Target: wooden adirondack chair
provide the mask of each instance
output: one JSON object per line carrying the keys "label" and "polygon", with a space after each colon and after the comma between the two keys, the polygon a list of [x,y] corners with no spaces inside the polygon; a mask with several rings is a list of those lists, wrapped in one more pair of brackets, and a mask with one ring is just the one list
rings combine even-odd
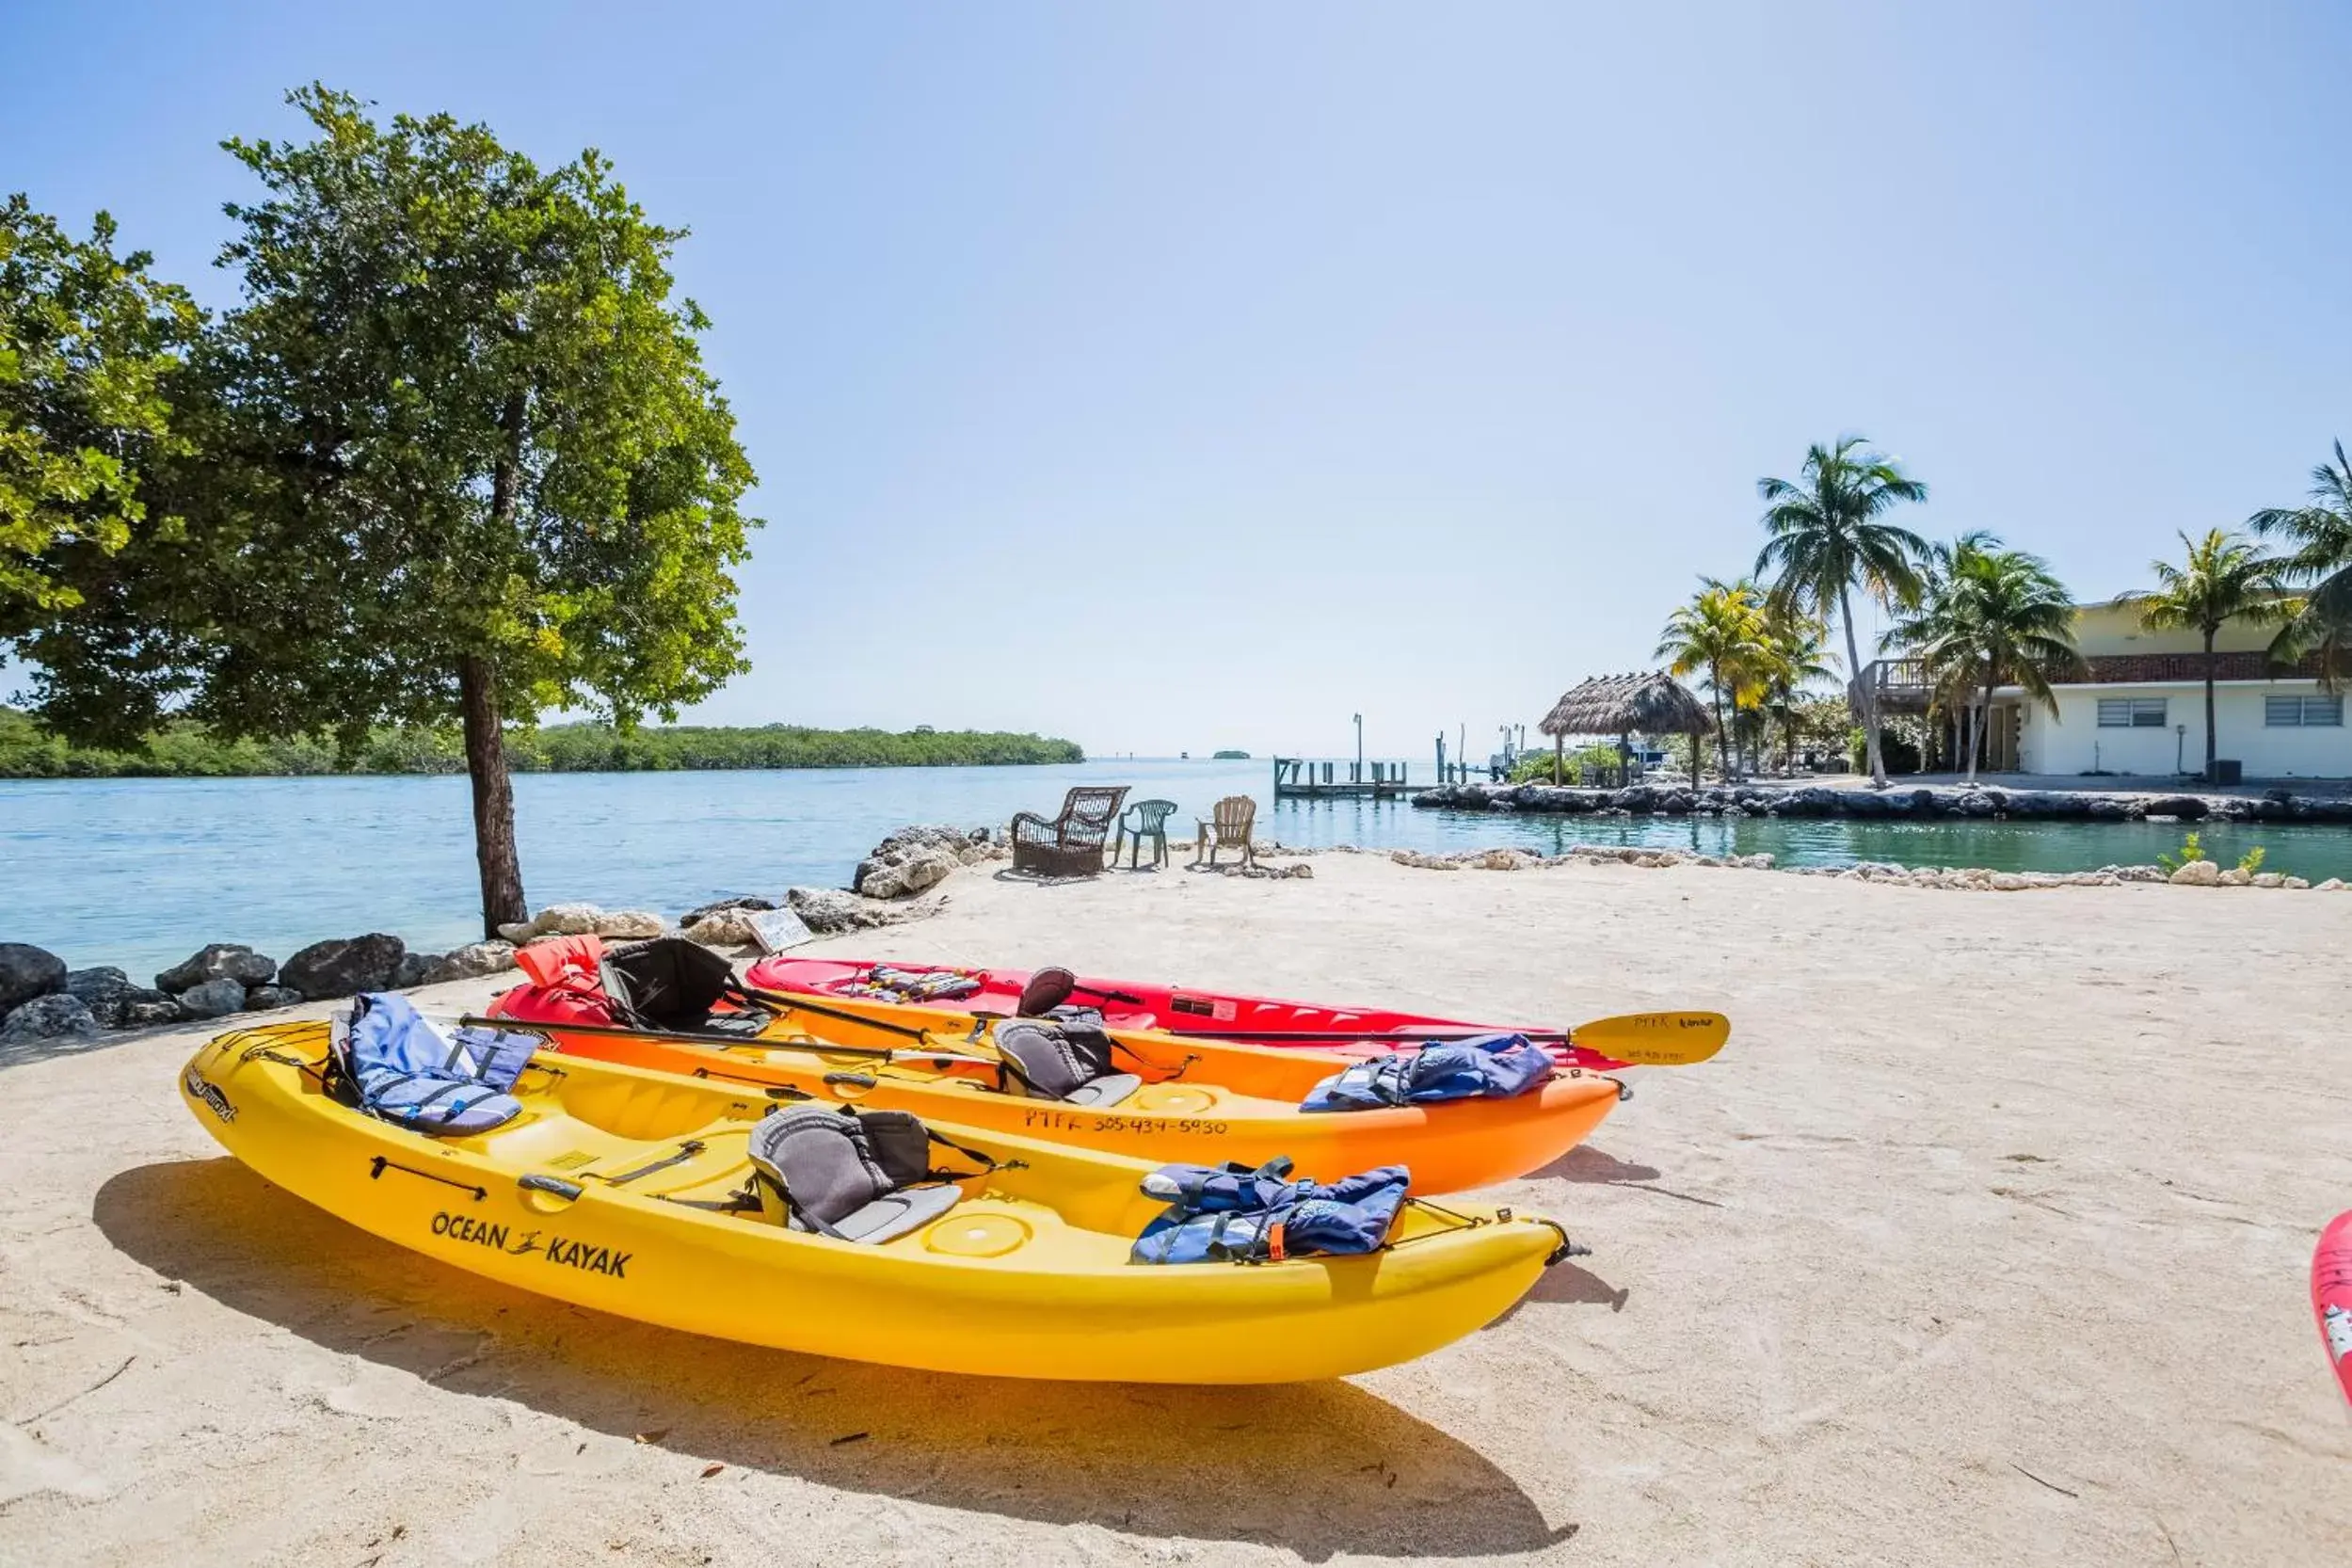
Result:
{"label": "wooden adirondack chair", "polygon": [[1252,839],[1256,804],[1252,796],[1237,795],[1221,799],[1213,806],[1211,819],[1195,819],[1199,830],[1196,856],[1213,867],[1219,848],[1239,849],[1243,865],[1255,866],[1255,850]]}
{"label": "wooden adirondack chair", "polygon": [[1096,876],[1104,869],[1104,851],[1112,826],[1130,786],[1112,787],[1077,787],[1069,790],[1058,817],[1048,820],[1028,812],[1016,813],[1012,822],[1013,871],[1060,877]]}

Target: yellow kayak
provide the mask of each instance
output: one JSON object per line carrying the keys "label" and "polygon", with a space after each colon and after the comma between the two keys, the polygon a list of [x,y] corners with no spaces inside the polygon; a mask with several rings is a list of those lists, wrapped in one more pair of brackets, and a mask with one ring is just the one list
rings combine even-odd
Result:
{"label": "yellow kayak", "polygon": [[968,1176],[924,1189],[944,1211],[888,1240],[868,1243],[788,1228],[772,1213],[726,1209],[751,1174],[751,1151],[774,1102],[759,1091],[568,1056],[536,1055],[511,1091],[522,1112],[487,1133],[434,1138],[362,1114],[322,1088],[328,1025],[290,1023],[228,1032],[198,1050],[180,1083],[192,1113],[223,1146],[266,1179],[357,1225],[437,1260],[567,1302],[689,1332],[807,1352],[935,1370],[1013,1377],[1208,1384],[1301,1382],[1368,1370],[1426,1353],[1494,1320],[1569,1249],[1557,1224],[1475,1204],[1405,1205],[1382,1250],[1364,1256],[1162,1266],[1128,1262],[1129,1246],[1162,1206],[1138,1190],[1149,1163],[978,1128],[933,1125]]}

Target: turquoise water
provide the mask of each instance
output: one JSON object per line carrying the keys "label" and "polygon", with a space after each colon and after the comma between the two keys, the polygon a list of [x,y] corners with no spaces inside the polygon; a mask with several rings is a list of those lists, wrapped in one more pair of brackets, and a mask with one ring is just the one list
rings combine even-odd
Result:
{"label": "turquoise water", "polygon": [[[520,852],[532,905],[570,899],[673,914],[720,895],[844,883],[859,856],[888,829],[910,822],[1001,823],[1020,808],[1050,812],[1072,782],[1114,782],[1178,802],[1177,830],[1225,793],[1256,795],[1264,831],[1288,844],[1454,849],[1510,843],[1554,853],[1575,842],[1631,844],[1717,854],[1770,851],[1785,864],[1837,864],[1861,859],[2057,872],[2149,861],[2181,838],[2171,824],[1549,817],[1420,810],[1400,802],[1272,802],[1268,763],[1114,760],[1057,767],[539,775],[516,778]],[[385,929],[436,951],[478,936],[467,786],[461,777],[0,781],[0,939],[38,942],[78,965],[115,963],[142,977],[210,940],[244,940],[278,957],[320,937]],[[2257,841],[2269,847],[2268,867],[2313,878],[2352,874],[2352,831],[2248,825],[2206,828],[2204,842],[2225,863]]]}

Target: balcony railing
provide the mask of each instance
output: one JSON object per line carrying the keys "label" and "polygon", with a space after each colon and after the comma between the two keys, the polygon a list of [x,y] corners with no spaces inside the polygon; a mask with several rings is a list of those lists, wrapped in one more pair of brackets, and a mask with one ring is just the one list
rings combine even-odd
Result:
{"label": "balcony railing", "polygon": [[[2081,670],[2054,677],[2053,685],[2201,682],[2206,678],[2206,657],[2200,653],[2152,653],[2089,656]],[[2320,672],[2319,657],[2314,652],[2292,667],[2274,667],[2261,651],[2216,652],[2212,661],[2214,679],[2226,681],[2316,678]],[[1892,696],[1924,696],[1929,690],[1926,662],[1915,657],[1875,660],[1869,669],[1878,691]]]}

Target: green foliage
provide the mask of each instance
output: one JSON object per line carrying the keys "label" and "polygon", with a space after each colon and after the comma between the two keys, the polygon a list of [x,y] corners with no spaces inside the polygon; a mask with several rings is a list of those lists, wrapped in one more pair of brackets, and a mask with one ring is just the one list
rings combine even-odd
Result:
{"label": "green foliage", "polygon": [[[874,729],[831,730],[777,725],[755,728],[697,727],[639,728],[625,732],[599,723],[517,729],[509,736],[509,759],[516,771],[552,772],[888,766],[971,766],[1080,762],[1085,755],[1075,743],[1026,734],[922,729],[901,733]],[[431,729],[382,728],[371,732],[355,757],[343,758],[335,746],[314,738],[223,740],[190,723],[168,723],[130,749],[75,747],[21,712],[0,707],[0,777],[197,776],[328,774],[453,774],[466,770],[462,743],[454,726]]]}
{"label": "green foliage", "polygon": [[[1920,585],[1915,561],[1927,549],[1921,537],[1885,520],[1901,504],[1924,502],[1927,485],[1907,475],[1894,459],[1868,448],[1864,437],[1848,436],[1829,447],[1810,446],[1797,481],[1768,477],[1758,480],[1758,492],[1767,504],[1762,520],[1768,536],[1754,566],[1755,576],[1771,582],[1771,598],[1786,607],[1826,620],[1833,606],[1842,624],[1849,670],[1860,677],[1862,666],[1850,602],[1855,587],[1885,605],[1906,605],[1915,600]],[[1859,687],[1865,737],[1878,734],[1875,692],[1866,682]],[[1882,776],[1881,758],[1873,757],[1872,772]]]}
{"label": "green foliage", "polygon": [[1973,715],[1966,772],[1974,777],[1986,743],[1984,717],[1994,686],[2015,684],[2055,716],[2057,710],[2051,680],[2078,671],[2083,664],[2072,638],[2073,609],[2070,596],[2040,557],[2004,547],[1992,535],[1978,530],[1930,549],[1924,563],[1918,604],[1891,626],[1886,643],[1906,648],[1923,662],[1938,709]]}
{"label": "green foliage", "polygon": [[1766,693],[1776,652],[1762,594],[1748,583],[1731,584],[1703,578],[1699,593],[1670,615],[1654,655],[1668,662],[1669,673],[1679,677],[1704,670],[1714,710],[1720,770],[1730,777],[1727,703],[1732,710],[1754,706]]}
{"label": "green foliage", "polygon": [[1251,754],[1243,750],[1225,749],[1213,752],[1213,760],[1250,760]]}
{"label": "green foliage", "polygon": [[357,100],[315,87],[291,95],[318,133],[310,143],[227,142],[264,186],[264,200],[229,210],[240,227],[220,261],[240,274],[243,302],[219,323],[200,366],[214,396],[174,498],[188,503],[185,546],[143,556],[111,598],[30,648],[42,717],[77,739],[122,744],[177,711],[223,738],[328,733],[353,756],[379,727],[433,728],[458,715],[460,665],[479,669],[509,720],[560,706],[598,711],[624,724],[705,696],[744,666],[729,568],[748,552],[740,498],[754,477],[696,342],[707,322],[691,301],[672,300],[668,260],[680,232],[650,224],[594,152],[549,170],[446,116],[376,122]]}
{"label": "green foliage", "polygon": [[[1621,761],[1618,746],[1612,741],[1587,744],[1567,752],[1564,759],[1565,783],[1581,785],[1593,770],[1617,767]],[[1509,781],[1514,783],[1549,783],[1553,781],[1554,755],[1548,751],[1530,751],[1520,754],[1509,775]]]}
{"label": "green foliage", "polygon": [[[1889,775],[1919,773],[1923,764],[1923,754],[1919,737],[1909,727],[1896,723],[1883,723],[1880,729],[1881,760]],[[1866,738],[1861,726],[1850,726],[1848,730],[1846,743],[1849,771],[1859,774],[1868,771]]]}
{"label": "green foliage", "polygon": [[2305,506],[2264,509],[2248,519],[2248,525],[2257,535],[2283,536],[2296,547],[2280,567],[2285,581],[2312,585],[2298,611],[2275,638],[2269,653],[2275,663],[2291,665],[2315,651],[2319,655],[2321,676],[2332,690],[2352,667],[2352,461],[2340,439],[2333,444],[2333,460],[2314,466]]}
{"label": "green foliage", "polygon": [[2266,848],[2259,844],[2250,848],[2239,860],[2237,869],[2250,876],[2260,872],[2266,858]]}
{"label": "green foliage", "polygon": [[184,290],[148,276],[148,253],[114,254],[114,221],[101,212],[87,241],[75,241],[19,193],[0,204],[0,646],[82,601],[73,568],[120,552],[148,517],[141,483],[149,462],[186,447],[174,426],[168,388],[203,318]]}
{"label": "green foliage", "polygon": [[[2179,854],[2159,853],[2156,863],[2168,873],[2176,872],[2188,863],[2210,860],[2210,856],[2202,848],[2200,834],[2191,829],[2184,836]],[[2259,863],[2261,851],[2257,850],[2252,857]]]}

